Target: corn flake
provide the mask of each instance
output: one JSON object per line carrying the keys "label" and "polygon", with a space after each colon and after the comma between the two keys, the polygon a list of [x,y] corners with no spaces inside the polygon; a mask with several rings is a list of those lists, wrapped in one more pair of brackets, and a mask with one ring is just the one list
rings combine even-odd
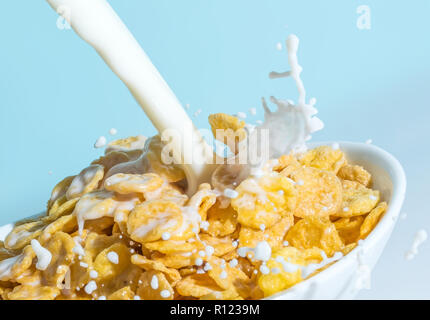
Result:
{"label": "corn flake", "polygon": [[46,286],[37,286],[25,285],[21,285],[14,288],[8,295],[8,300],[53,300],[60,294],[60,290],[58,288]]}
{"label": "corn flake", "polygon": [[80,197],[85,194],[98,189],[100,181],[103,179],[104,174],[104,170],[103,166],[99,165],[91,165],[80,172],[80,174],[75,177],[71,183],[66,193],[66,195],[69,200],[75,198]]}
{"label": "corn flake", "polygon": [[146,300],[172,300],[174,297],[174,291],[172,287],[166,278],[164,274],[158,271],[150,270],[143,273],[140,278],[139,281],[140,284],[137,290],[137,294],[141,299]]}
{"label": "corn flake", "polygon": [[176,284],[175,288],[179,294],[183,296],[187,296],[199,298],[210,294],[215,291],[220,292],[224,290],[216,284],[217,283],[206,273],[200,274],[196,273],[186,277],[182,279]]}
{"label": "corn flake", "polygon": [[163,185],[163,181],[158,175],[154,174],[123,174],[119,173],[109,177],[105,181],[104,186],[106,190],[113,191],[120,194],[144,193],[148,192],[152,192],[158,189]]}
{"label": "corn flake", "polygon": [[238,224],[237,217],[237,213],[230,205],[226,208],[221,208],[219,201],[215,205],[210,208],[207,212],[207,221],[209,225],[206,232],[212,236],[217,237],[221,237],[232,234],[236,229]]}
{"label": "corn flake", "polygon": [[313,167],[315,168],[333,172],[336,174],[339,170],[346,162],[345,156],[343,152],[339,150],[334,150],[333,148],[326,146],[321,146],[307,152],[301,156],[299,160],[302,165],[308,167]]}
{"label": "corn flake", "polygon": [[380,199],[380,195],[379,191],[372,190],[365,187],[359,183],[354,181],[344,180],[342,181],[343,193],[343,201],[341,209],[334,215],[340,217],[348,217],[367,214],[376,206]]}
{"label": "corn flake", "polygon": [[328,256],[332,256],[336,252],[340,251],[343,247],[343,243],[336,229],[334,224],[327,219],[318,217],[308,217],[301,220],[292,227],[287,234],[286,239],[290,245],[300,250],[309,249],[316,247],[325,251]]}
{"label": "corn flake", "polygon": [[344,180],[348,180],[357,182],[365,186],[365,187],[369,187],[371,183],[371,174],[362,167],[357,165],[346,165],[342,167],[341,167],[338,173],[338,177]]}
{"label": "corn flake", "polygon": [[298,192],[297,201],[297,205],[294,212],[294,215],[301,218],[312,216],[327,217],[339,211],[342,203],[342,186],[340,181],[334,173],[310,167],[306,167],[295,171],[290,177],[295,181]]}
{"label": "corn flake", "polygon": [[364,220],[364,221],[360,228],[360,239],[362,239],[366,238],[375,227],[384,213],[385,213],[388,207],[388,206],[386,202],[382,202],[368,214]]}
{"label": "corn flake", "polygon": [[5,248],[15,250],[21,249],[30,243],[31,240],[37,238],[42,232],[46,225],[43,221],[34,221],[36,222],[31,222],[20,225],[16,227],[9,233],[4,242]]}
{"label": "corn flake", "polygon": [[264,176],[258,180],[252,178],[244,180],[235,190],[240,194],[237,198],[232,199],[231,206],[238,212],[238,222],[245,226],[257,229],[262,225],[269,228],[279,221],[281,218],[294,210],[296,203],[296,192],[292,183],[285,177],[278,174],[272,174],[274,175]]}
{"label": "corn flake", "polygon": [[165,232],[172,234],[180,227],[183,221],[183,217],[181,209],[178,205],[172,202],[157,200],[149,201],[135,207],[128,217],[127,226],[128,233],[133,240],[142,243],[160,240]]}

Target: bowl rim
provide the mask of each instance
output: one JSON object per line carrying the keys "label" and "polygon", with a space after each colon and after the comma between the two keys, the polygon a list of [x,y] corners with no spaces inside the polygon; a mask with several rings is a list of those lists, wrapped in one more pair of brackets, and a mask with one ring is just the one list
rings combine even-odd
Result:
{"label": "bowl rim", "polygon": [[276,300],[285,295],[296,291],[300,291],[316,282],[322,282],[333,276],[344,268],[348,264],[356,260],[360,251],[365,252],[369,248],[382,239],[385,233],[391,229],[396,223],[405,198],[407,183],[405,171],[399,161],[391,154],[383,149],[372,144],[344,141],[324,141],[320,142],[314,142],[307,144],[311,148],[325,145],[330,146],[335,143],[339,144],[340,148],[344,147],[348,149],[360,149],[367,150],[367,153],[371,153],[382,161],[386,166],[385,168],[390,177],[393,187],[388,209],[376,226],[372,231],[364,240],[360,241],[360,245],[356,247],[340,260],[314,276],[307,279],[285,290],[263,299],[265,300]]}

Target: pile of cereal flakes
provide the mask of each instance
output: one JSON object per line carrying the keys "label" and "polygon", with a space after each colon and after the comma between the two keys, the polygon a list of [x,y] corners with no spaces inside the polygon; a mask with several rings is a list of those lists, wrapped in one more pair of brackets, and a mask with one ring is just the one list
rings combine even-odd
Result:
{"label": "pile of cereal flakes", "polygon": [[[215,171],[211,184],[202,184],[196,193],[189,198],[183,190],[184,173],[177,165],[166,166],[160,161],[161,142],[158,136],[149,139],[139,136],[115,141],[109,144],[104,155],[75,176],[68,177],[55,185],[45,214],[18,222],[13,230],[0,245],[0,299],[152,299],[260,299],[286,289],[323,270],[321,262],[337,255],[345,255],[370,233],[386,210],[388,205],[380,200],[380,192],[371,189],[371,175],[362,167],[348,164],[343,152],[335,147],[324,146],[296,155],[284,155],[277,159],[271,160],[259,176],[250,176],[222,191],[219,187],[225,185],[223,168]],[[232,116],[217,114],[209,118],[213,130],[231,128],[240,138],[245,124]],[[317,266],[308,273],[301,267]]]}

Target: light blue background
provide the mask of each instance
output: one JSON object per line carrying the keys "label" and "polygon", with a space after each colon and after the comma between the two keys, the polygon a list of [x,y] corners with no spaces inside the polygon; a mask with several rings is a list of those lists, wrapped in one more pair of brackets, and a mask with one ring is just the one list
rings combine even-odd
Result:
{"label": "light blue background", "polygon": [[[363,141],[372,138],[374,143],[393,153],[403,163],[409,179],[408,194],[404,209],[409,217],[399,223],[386,250],[373,274],[373,290],[361,293],[360,298],[430,298],[430,256],[428,243],[422,246],[420,255],[412,262],[404,261],[403,256],[418,228],[430,228],[430,215],[428,202],[430,177],[428,132],[430,116],[429,89],[430,55],[429,30],[430,0],[400,1],[371,1],[340,0],[334,1],[168,0],[110,0],[112,5],[124,20],[182,102],[191,104],[190,115],[200,108],[204,111],[195,121],[199,127],[205,127],[209,113],[246,111],[252,107],[260,107],[260,97],[274,95],[281,98],[298,98],[292,79],[270,81],[266,75],[273,70],[284,71],[288,68],[285,50],[281,52],[276,49],[277,42],[283,42],[290,33],[296,33],[301,40],[298,59],[304,68],[303,78],[309,95],[317,98],[320,115],[326,125],[325,131],[315,135],[314,140],[340,140]],[[100,134],[109,137],[108,131],[112,126],[118,129],[118,137],[140,134],[151,135],[155,131],[125,87],[90,47],[78,38],[72,30],[59,30],[56,25],[57,17],[44,0],[2,1],[0,8],[0,225],[42,211],[51,189],[63,177],[77,172],[102,152],[91,147]],[[371,30],[359,30],[356,26],[358,5],[370,5],[372,17]]]}

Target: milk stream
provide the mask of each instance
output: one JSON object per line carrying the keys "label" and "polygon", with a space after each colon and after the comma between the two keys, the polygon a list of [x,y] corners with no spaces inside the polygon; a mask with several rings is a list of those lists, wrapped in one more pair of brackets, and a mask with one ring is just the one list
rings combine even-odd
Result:
{"label": "milk stream", "polygon": [[[184,164],[184,170],[187,176],[189,193],[193,193],[197,189],[197,185],[202,182],[209,181],[213,167],[206,164],[205,157],[212,157],[213,152],[209,145],[204,141],[176,97],[131,33],[106,0],[46,0],[56,12],[62,12],[65,7],[70,14],[64,17],[78,35],[95,49],[115,74],[123,81],[156,128],[161,133],[168,129],[179,133],[182,139],[178,141],[172,141],[171,146],[175,149],[174,155],[176,163]],[[187,160],[183,157],[193,157]]]}

